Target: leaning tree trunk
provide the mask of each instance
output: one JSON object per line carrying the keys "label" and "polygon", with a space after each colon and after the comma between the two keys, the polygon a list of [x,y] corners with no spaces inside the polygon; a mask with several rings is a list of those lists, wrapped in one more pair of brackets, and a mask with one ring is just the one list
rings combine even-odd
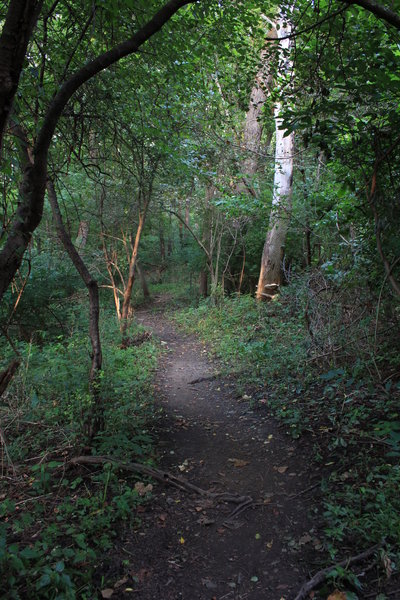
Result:
{"label": "leaning tree trunk", "polygon": [[92,277],[90,273],[78,252],[74,246],[63,224],[61,215],[53,182],[49,180],[47,184],[47,191],[58,235],[62,243],[72,262],[79,273],[87,288],[89,293],[89,333],[92,349],[92,360],[89,379],[90,389],[94,402],[94,413],[89,420],[85,422],[85,429],[90,439],[103,428],[103,408],[101,398],[99,392],[99,378],[102,365],[102,355],[101,342],[99,330],[99,295],[97,282]]}
{"label": "leaning tree trunk", "polygon": [[[283,107],[282,102],[278,102],[274,110],[276,133],[275,168],[273,198],[268,230],[262,255],[260,272],[256,295],[257,300],[271,300],[279,291],[282,275],[282,267],[286,238],[290,219],[293,175],[293,165],[294,133],[287,134],[283,127],[283,121],[280,115]],[[289,39],[280,41],[280,50],[285,52],[280,63],[280,75],[284,76],[291,66],[291,62],[287,56],[287,52],[289,48]],[[291,30],[290,25],[279,18],[279,37],[285,37],[289,35]]]}
{"label": "leaning tree trunk", "polygon": [[139,247],[142,234],[145,222],[149,200],[147,200],[143,210],[139,215],[139,220],[129,266],[129,272],[127,284],[124,293],[121,314],[121,324],[120,328],[123,338],[126,334],[130,312],[132,291],[135,279],[135,272],[137,267],[137,263]]}

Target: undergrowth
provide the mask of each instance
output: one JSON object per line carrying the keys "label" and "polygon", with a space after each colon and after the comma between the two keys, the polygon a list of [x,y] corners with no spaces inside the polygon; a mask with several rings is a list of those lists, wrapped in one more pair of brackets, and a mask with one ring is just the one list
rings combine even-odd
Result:
{"label": "undergrowth", "polygon": [[390,340],[377,337],[373,317],[364,316],[354,328],[349,325],[340,306],[336,305],[329,311],[328,304],[321,309],[310,301],[309,286],[303,285],[303,295],[297,281],[296,286],[286,288],[280,298],[268,304],[259,304],[250,296],[224,298],[216,305],[210,300],[203,301],[197,308],[185,308],[173,317],[186,331],[198,334],[219,358],[226,372],[236,374],[239,389],[258,410],[271,412],[284,423],[287,433],[296,439],[306,435],[314,448],[314,457],[329,473],[322,484],[325,531],[325,549],[332,560],[343,557],[344,548],[361,550],[384,539],[392,559],[397,560],[400,541],[400,503],[398,491],[400,480],[400,416],[399,412],[400,386],[395,374],[398,345],[395,336]]}
{"label": "undergrowth", "polygon": [[[88,451],[81,431],[85,413],[91,402],[88,386],[88,371],[90,363],[90,349],[87,338],[86,307],[79,303],[64,320],[68,331],[48,339],[39,333],[27,341],[17,342],[21,365],[0,406],[2,445],[0,495],[0,594],[2,598],[100,599],[100,591],[105,582],[95,576],[121,525],[135,526],[138,522],[137,507],[144,501],[143,486],[135,486],[135,481],[126,477],[109,463],[92,471],[72,464],[69,458]],[[156,362],[158,350],[152,341],[122,350],[118,345],[119,333],[114,314],[102,311],[103,369],[99,392],[105,403],[105,429],[94,441],[90,450],[92,454],[112,455],[117,458],[147,462],[152,460],[153,443],[150,424],[154,416],[151,381]],[[4,364],[8,364],[12,350],[4,344],[1,350]]]}

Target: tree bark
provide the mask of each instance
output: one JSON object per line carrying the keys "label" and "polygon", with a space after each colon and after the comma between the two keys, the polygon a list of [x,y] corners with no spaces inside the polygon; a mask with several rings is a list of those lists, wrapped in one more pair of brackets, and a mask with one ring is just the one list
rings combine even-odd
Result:
{"label": "tree bark", "polygon": [[[274,108],[276,132],[275,168],[273,198],[268,230],[262,255],[260,272],[256,296],[257,300],[270,300],[280,291],[282,263],[287,232],[290,218],[292,189],[293,167],[294,133],[286,135],[280,115],[282,110],[282,105],[279,101]],[[290,35],[291,26],[279,18],[279,37]],[[282,60],[281,70],[287,71],[291,65],[290,60],[284,56]],[[289,38],[280,42],[281,51],[289,49]]]}
{"label": "tree bark", "polygon": [[12,0],[9,5],[2,31],[0,38],[0,151],[2,147],[2,141],[5,128],[12,109],[13,101],[18,88],[19,79],[28,45],[31,36],[43,4],[43,0]]}
{"label": "tree bark", "polygon": [[[262,113],[264,106],[270,92],[273,81],[273,76],[267,60],[270,41],[266,41],[266,45],[262,50],[260,56],[260,67],[257,73],[250,97],[249,105],[245,121],[243,136],[244,147],[247,154],[241,166],[242,178],[238,184],[236,190],[239,193],[249,193],[253,189],[251,178],[257,172],[259,165],[259,158],[258,154],[260,146],[263,128]],[[268,35],[268,40],[274,39],[278,36],[274,27]]]}
{"label": "tree bark", "polygon": [[137,268],[138,251],[146,217],[149,202],[149,198],[145,204],[143,211],[139,215],[139,220],[129,266],[129,273],[126,287],[124,291],[123,301],[121,313],[121,327],[120,327],[122,336],[125,336],[126,334],[130,312],[131,299],[132,291],[135,279],[135,271]]}
{"label": "tree bark", "polygon": [[49,180],[47,184],[48,196],[58,235],[64,247],[76,269],[87,287],[89,294],[89,333],[92,349],[92,359],[89,379],[90,389],[95,402],[95,411],[94,418],[85,425],[90,438],[99,431],[102,425],[103,421],[102,415],[103,409],[98,387],[99,381],[99,376],[102,366],[102,355],[101,342],[99,330],[99,313],[100,311],[98,285],[96,280],[92,278],[90,273],[78,252],[74,246],[64,226],[61,215],[53,182]]}
{"label": "tree bark", "polygon": [[208,271],[204,269],[200,272],[200,280],[199,287],[200,295],[205,298],[208,296]]}
{"label": "tree bark", "polygon": [[[20,203],[11,227],[9,235],[0,253],[0,301],[21,264],[24,253],[30,242],[32,235],[42,218],[44,197],[46,188],[48,152],[58,121],[71,97],[84,83],[122,58],[134,53],[151,37],[160,30],[163,26],[179,9],[196,0],[170,0],[141,29],[128,40],[118,45],[89,62],[72,75],[60,88],[49,106],[33,150],[33,162],[25,168],[20,193]],[[13,0],[13,4],[17,4],[17,0]]]}
{"label": "tree bark", "polygon": [[400,15],[388,8],[382,5],[377,3],[373,0],[342,0],[345,4],[352,5],[357,5],[372,13],[377,17],[385,21],[389,24],[400,30]]}

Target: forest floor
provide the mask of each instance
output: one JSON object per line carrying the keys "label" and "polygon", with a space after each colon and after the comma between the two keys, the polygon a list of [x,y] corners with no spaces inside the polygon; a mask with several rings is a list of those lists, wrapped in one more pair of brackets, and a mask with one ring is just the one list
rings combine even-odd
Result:
{"label": "forest floor", "polygon": [[[243,504],[220,503],[167,486],[155,485],[153,499],[142,508],[140,526],[121,535],[116,552],[102,571],[109,581],[116,573],[116,565],[129,564],[129,569],[119,567],[120,580],[114,587],[113,598],[132,597],[133,587],[137,598],[144,600],[240,600],[289,600],[294,598],[302,585],[317,568],[311,564],[322,548],[317,529],[318,519],[312,517],[313,507],[316,503],[321,475],[311,461],[311,449],[302,443],[292,440],[282,432],[274,419],[254,408],[246,395],[238,395],[233,382],[213,376],[218,370],[218,363],[210,360],[207,350],[198,340],[179,331],[165,316],[161,304],[137,313],[138,322],[157,336],[165,350],[156,375],[156,400],[164,411],[157,432],[161,468],[182,477],[204,489],[251,497],[251,503]],[[125,591],[132,578],[136,584]]]}

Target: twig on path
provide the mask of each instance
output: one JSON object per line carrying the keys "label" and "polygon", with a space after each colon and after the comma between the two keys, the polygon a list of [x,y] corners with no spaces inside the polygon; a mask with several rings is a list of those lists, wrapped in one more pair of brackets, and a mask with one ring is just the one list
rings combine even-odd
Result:
{"label": "twig on path", "polygon": [[251,497],[247,497],[244,501],[235,508],[224,521],[222,525],[229,528],[229,526],[232,521],[234,517],[236,517],[243,512],[249,508],[252,508],[261,504],[259,503],[254,503],[253,499]]}
{"label": "twig on path", "polygon": [[292,500],[295,499],[300,496],[314,489],[320,485],[321,481],[319,479],[316,483],[301,491],[296,494],[287,496]]}
{"label": "twig on path", "polygon": [[194,493],[198,495],[212,499],[218,502],[226,502],[238,504],[239,508],[243,505],[254,501],[250,496],[241,496],[237,494],[225,492],[219,493],[203,489],[189,482],[183,478],[162,470],[135,462],[126,463],[109,456],[78,456],[70,460],[70,464],[100,464],[111,463],[124,470],[132,472],[139,473],[149,476],[161,483],[171,485],[181,490]]}
{"label": "twig on path", "polygon": [[296,600],[305,600],[311,591],[325,581],[333,570],[339,567],[346,568],[353,564],[361,562],[369,557],[382,547],[382,543],[373,546],[362,553],[348,558],[336,564],[321,570],[314,575],[308,582],[303,585],[295,599]]}

